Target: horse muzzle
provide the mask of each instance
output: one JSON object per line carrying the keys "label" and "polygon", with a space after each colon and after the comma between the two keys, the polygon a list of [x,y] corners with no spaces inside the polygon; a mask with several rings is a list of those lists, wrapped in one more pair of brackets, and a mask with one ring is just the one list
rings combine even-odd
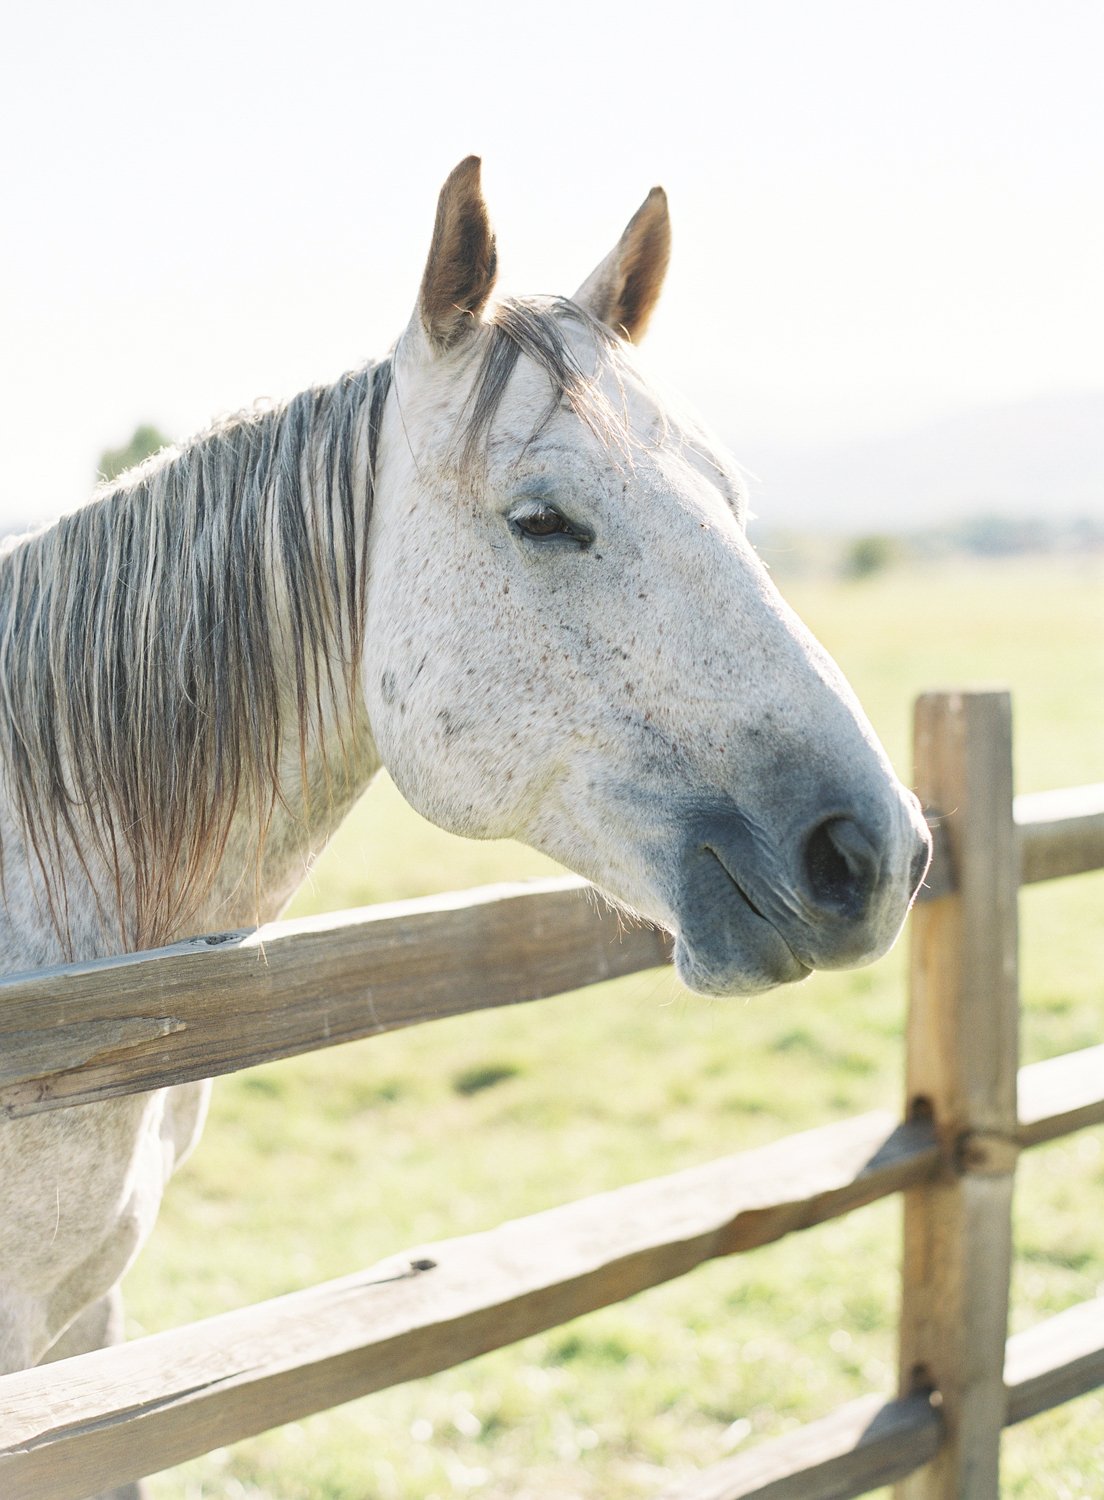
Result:
{"label": "horse muzzle", "polygon": [[932,841],[915,798],[900,788],[899,794],[870,810],[832,809],[774,840],[766,824],[728,802],[697,811],[684,825],[674,900],[677,970],[689,988],[710,995],[748,994],[805,978],[813,969],[858,966],[880,957],[894,942],[929,865]]}

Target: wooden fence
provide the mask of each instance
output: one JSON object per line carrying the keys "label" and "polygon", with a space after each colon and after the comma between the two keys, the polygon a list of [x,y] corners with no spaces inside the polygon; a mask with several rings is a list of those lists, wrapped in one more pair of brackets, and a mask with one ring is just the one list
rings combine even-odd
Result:
{"label": "wooden fence", "polygon": [[[936,862],[913,919],[905,1119],[874,1112],[689,1170],[608,1192],[478,1234],[415,1249],[354,1275],[170,1332],[0,1379],[0,1494],[7,1500],[74,1500],[319,1410],[456,1364],[678,1276],[709,1259],[759,1246],[892,1193],[905,1194],[899,1394],[864,1398],[812,1425],[703,1472],[677,1492],[685,1500],[840,1500],[897,1481],[899,1500],[986,1500],[997,1495],[1000,1431],[1104,1382],[1104,1297],[1063,1313],[1006,1342],[1012,1187],[1019,1152],[1104,1120],[1104,1045],[1018,1069],[1017,887],[1104,866],[1104,785],[1012,799],[1010,701],[1004,693],[929,694],[916,705],[916,778],[936,837]],[[199,1078],[448,1015],[540,998],[666,962],[665,940],[602,915],[581,882],[570,879],[479,891],[196,939],[163,950],[14,977],[0,983],[0,1112],[11,1118]]]}

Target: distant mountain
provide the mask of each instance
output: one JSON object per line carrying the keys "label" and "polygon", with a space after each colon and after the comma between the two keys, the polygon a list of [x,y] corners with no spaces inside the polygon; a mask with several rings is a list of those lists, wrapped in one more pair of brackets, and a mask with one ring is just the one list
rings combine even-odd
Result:
{"label": "distant mountain", "polygon": [[1104,390],[1038,398],[968,411],[894,434],[833,444],[756,447],[743,442],[739,457],[757,478],[752,487],[752,506],[767,526],[805,528],[822,532],[911,531],[969,516],[992,514],[1006,517],[1066,519],[1081,516],[1104,521],[1104,394]]}

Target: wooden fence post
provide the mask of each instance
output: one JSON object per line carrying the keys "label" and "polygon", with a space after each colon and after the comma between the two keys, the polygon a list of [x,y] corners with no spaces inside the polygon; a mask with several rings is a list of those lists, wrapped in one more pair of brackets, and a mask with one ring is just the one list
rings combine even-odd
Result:
{"label": "wooden fence post", "polygon": [[1011,1203],[1016,1160],[1016,1086],[1018,1059],[1017,903],[1019,876],[1012,806],[1011,700],[1005,692],[924,694],[916,704],[914,750],[918,795],[946,828],[955,887],[947,896],[918,907],[913,914],[907,1054],[907,1092],[912,1116],[931,1114],[943,1152],[944,1170],[934,1182],[905,1193],[900,1375],[903,1393],[930,1387],[939,1393],[947,1437],[937,1459],[896,1487],[896,1500],[998,1500],[1000,1433],[1005,1420],[1004,1366],[1011,1256]]}

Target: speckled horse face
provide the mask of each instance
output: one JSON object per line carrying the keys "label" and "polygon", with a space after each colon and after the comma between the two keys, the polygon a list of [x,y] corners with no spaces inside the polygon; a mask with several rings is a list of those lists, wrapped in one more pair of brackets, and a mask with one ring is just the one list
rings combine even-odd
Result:
{"label": "speckled horse face", "polygon": [[446,184],[418,310],[396,353],[394,392],[385,420],[371,541],[365,691],[374,737],[385,764],[412,805],[442,827],[474,837],[519,837],[585,875],[615,898],[675,932],[678,969],[689,986],[710,993],[745,993],[804,976],[811,968],[866,962],[892,943],[927,864],[928,838],[915,801],[899,784],[842,675],[779,597],[743,534],[744,498],[734,464],[694,422],[661,403],[637,369],[632,350],[658,294],[669,243],[665,199],[653,191],[617,246],[569,303],[506,303],[482,320],[494,273],[493,244],[473,171],[466,162]]}

